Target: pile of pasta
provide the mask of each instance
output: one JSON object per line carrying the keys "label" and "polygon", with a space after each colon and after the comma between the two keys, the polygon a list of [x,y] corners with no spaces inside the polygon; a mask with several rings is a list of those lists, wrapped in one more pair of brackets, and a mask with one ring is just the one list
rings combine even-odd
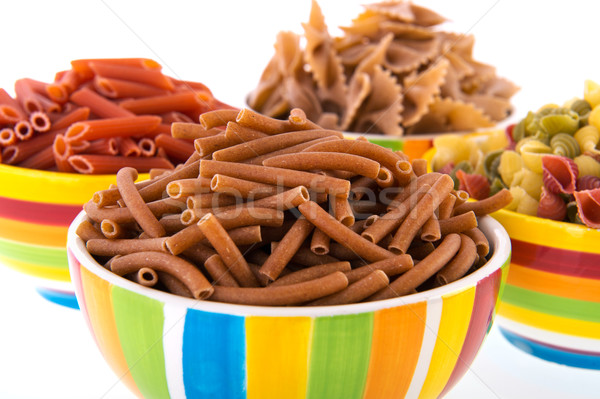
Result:
{"label": "pile of pasta", "polygon": [[111,271],[141,284],[183,296],[213,301],[264,306],[331,305],[378,300],[409,294],[452,282],[484,264],[490,255],[490,244],[478,226],[478,217],[501,208],[511,198],[507,190],[487,200],[471,203],[464,192],[454,191],[451,177],[440,173],[426,173],[426,162],[422,159],[409,162],[404,155],[363,140],[345,139],[338,131],[325,129],[310,121],[302,110],[294,109],[287,120],[274,119],[247,109],[210,111],[200,116],[200,124],[187,124],[190,135],[195,134],[195,151],[186,162],[174,170],[151,172],[151,179],[138,182],[136,170],[126,167],[117,172],[117,185],[98,192],[84,206],[88,218],[78,226],[77,233],[96,260]]}
{"label": "pile of pasta", "polygon": [[[420,133],[468,131],[491,126],[509,116],[512,111],[510,98],[519,90],[513,83],[497,75],[494,67],[473,58],[474,36],[440,31],[437,26],[447,20],[433,11],[404,0],[389,1],[365,5],[365,11],[356,17],[348,27],[341,27],[343,34],[340,38],[331,36],[319,5],[313,0],[309,21],[303,24],[304,36],[288,31],[279,32],[275,45],[275,53],[264,70],[257,86],[248,96],[247,101],[251,108],[271,117],[285,118],[292,108],[302,108],[310,119],[325,127],[353,132],[398,135]],[[305,40],[305,47],[301,47],[301,39]]]}
{"label": "pile of pasta", "polygon": [[154,168],[173,168],[174,164],[185,161],[194,151],[193,142],[185,138],[173,137],[171,133],[171,123],[194,122],[205,111],[231,107],[216,99],[203,83],[178,80],[163,74],[161,65],[151,59],[137,58],[116,59],[80,59],[71,62],[71,69],[57,73],[54,82],[47,83],[27,78],[17,80],[14,87],[15,97],[0,88],[0,162],[32,169],[55,170],[62,172],[94,174],[112,174],[122,167],[130,166],[142,173]]}
{"label": "pile of pasta", "polygon": [[592,81],[585,81],[583,98],[574,98],[562,105],[546,104],[536,111],[531,111],[515,125],[508,126],[506,133],[500,131],[485,136],[468,138],[456,136],[435,139],[436,153],[432,160],[433,170],[451,174],[455,178],[456,186],[468,191],[473,198],[482,199],[502,189],[509,188],[514,200],[505,209],[553,220],[583,224],[596,229],[600,227],[600,86]]}

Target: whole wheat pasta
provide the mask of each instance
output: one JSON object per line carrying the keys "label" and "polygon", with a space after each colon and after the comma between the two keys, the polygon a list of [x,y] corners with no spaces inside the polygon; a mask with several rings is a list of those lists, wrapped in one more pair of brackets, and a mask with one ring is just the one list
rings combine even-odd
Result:
{"label": "whole wheat pasta", "polygon": [[[341,260],[329,255],[319,255],[312,252],[309,248],[305,247],[301,247],[292,258],[291,261],[298,265],[307,266],[311,266],[337,262]],[[271,247],[273,251],[278,245],[278,242],[271,242]]]}
{"label": "whole wheat pasta", "polygon": [[158,281],[158,274],[153,269],[146,267],[142,267],[135,273],[130,274],[133,281],[143,286],[148,287],[152,287],[156,285]]}
{"label": "whole wheat pasta", "polygon": [[349,193],[350,185],[349,181],[314,174],[307,172],[278,168],[209,160],[202,160],[200,163],[200,175],[206,177],[211,177],[217,174],[221,174],[235,177],[267,184],[282,185],[288,187],[304,186],[308,189],[317,192],[323,192],[335,195],[346,195]]}
{"label": "whole wheat pasta", "polygon": [[226,128],[224,132],[226,138],[227,138],[235,145],[241,143],[252,141],[261,138],[268,137],[268,135],[260,131],[246,127],[240,125],[235,122],[228,122]]}
{"label": "whole wheat pasta", "polygon": [[460,248],[454,258],[447,263],[444,267],[437,272],[435,277],[437,285],[444,285],[457,280],[465,275],[478,258],[477,249],[475,243],[467,236],[463,234],[460,234],[461,242]]}
{"label": "whole wheat pasta", "polygon": [[245,287],[255,287],[259,286],[258,282],[240,251],[219,221],[213,214],[207,214],[198,222],[198,226],[202,232],[220,256],[240,286]]}
{"label": "whole wheat pasta", "polygon": [[247,199],[260,199],[277,194],[280,190],[277,186],[255,182],[224,175],[216,174],[210,180],[210,188],[213,192],[220,193],[224,193]]}
{"label": "whole wheat pasta", "polygon": [[391,209],[397,206],[410,196],[422,186],[431,186],[443,175],[436,172],[432,172],[418,177],[414,179],[399,193],[395,197],[388,205],[388,209]]}
{"label": "whole wheat pasta", "polygon": [[293,256],[313,230],[314,228],[313,224],[305,219],[299,217],[287,233],[284,236],[275,250],[270,255],[260,269],[260,273],[266,275],[270,279],[275,281],[282,271],[290,261]]}
{"label": "whole wheat pasta", "polygon": [[165,215],[160,218],[159,221],[165,230],[167,235],[171,235],[181,230],[186,227],[186,226],[181,223],[180,216],[179,214],[173,214],[171,215]]}
{"label": "whole wheat pasta", "polygon": [[165,230],[159,222],[157,218],[148,207],[139,194],[134,184],[138,175],[136,170],[132,168],[127,167],[119,170],[117,174],[117,186],[123,200],[133,217],[145,233],[152,237],[160,237],[166,234]]}
{"label": "whole wheat pasta", "polygon": [[345,272],[349,282],[351,284],[365,277],[369,274],[376,270],[381,270],[389,277],[395,276],[404,273],[414,266],[413,258],[409,255],[403,254],[404,255],[399,255],[386,259],[364,265]]}
{"label": "whole wheat pasta", "polygon": [[160,198],[169,183],[176,180],[191,178],[198,178],[198,170],[200,159],[191,163],[187,164],[183,167],[155,180],[150,182],[147,186],[142,187],[139,191],[140,195],[146,202],[156,200]]}
{"label": "whole wheat pasta", "polygon": [[346,288],[336,293],[308,303],[309,306],[324,306],[341,305],[351,303],[359,302],[387,286],[389,282],[388,276],[382,270],[375,270],[368,275],[353,283],[352,283]]}
{"label": "whole wheat pasta", "polygon": [[111,271],[119,275],[123,275],[137,271],[143,267],[149,267],[157,271],[161,271],[170,274],[180,280],[190,291],[193,297],[197,299],[204,299],[210,296],[214,290],[212,286],[204,276],[193,264],[175,256],[165,253],[148,251],[134,253],[122,256],[115,259],[111,262]]}
{"label": "whole wheat pasta", "polygon": [[413,171],[417,177],[423,175],[427,174],[427,160],[425,159],[419,158],[417,159],[413,159],[411,162]]}
{"label": "whole wheat pasta", "polygon": [[211,192],[211,180],[207,178],[200,177],[194,178],[181,179],[169,182],[166,187],[166,192],[170,197],[175,199],[187,197],[193,195],[202,194]]}
{"label": "whole wheat pasta", "polygon": [[290,111],[289,117],[288,115],[288,120],[294,129],[301,130],[317,129],[320,128],[317,124],[311,121],[307,118],[306,113],[301,108],[295,108]]}
{"label": "whole wheat pasta", "polygon": [[[116,187],[110,187],[110,188],[103,190],[98,191],[93,194],[91,201],[93,203],[99,208],[107,206],[116,205],[121,198],[119,191]],[[134,183],[139,191],[144,187],[153,183],[153,180],[144,180]],[[145,199],[147,203],[148,201]]]}
{"label": "whole wheat pasta", "polygon": [[239,287],[239,285],[235,279],[231,274],[219,254],[214,254],[207,259],[204,263],[204,267],[213,280],[215,285],[224,286]]}
{"label": "whole wheat pasta", "polygon": [[264,160],[280,155],[296,153],[300,152],[309,147],[317,143],[326,141],[335,140],[339,140],[339,137],[335,136],[328,136],[324,137],[294,145],[258,156],[251,158],[246,159],[242,162],[257,165],[262,165]]}
{"label": "whole wheat pasta", "polygon": [[219,133],[222,133],[222,130],[217,128],[209,129],[208,130],[204,129],[202,125],[196,123],[178,122],[173,122],[171,125],[171,133],[172,137],[180,139],[194,140],[200,138],[208,137],[216,135]]}
{"label": "whole wheat pasta", "polygon": [[322,209],[319,205],[312,201],[309,201],[297,206],[301,213],[313,224],[328,235],[334,240],[346,247],[350,248],[360,256],[372,262],[384,259],[393,256],[394,254],[365,239],[337,221],[335,218]]}
{"label": "whole wheat pasta", "polygon": [[109,219],[103,219],[100,225],[101,231],[105,238],[114,239],[126,238],[129,231],[129,229],[114,221]]}
{"label": "whole wheat pasta", "polygon": [[477,227],[478,225],[477,217],[473,211],[470,211],[465,213],[445,219],[439,220],[440,231],[442,235],[446,235],[452,233],[460,233]]}
{"label": "whole wheat pasta", "polygon": [[[284,216],[282,211],[274,209],[262,208],[237,208],[221,212],[217,212],[216,216],[226,229],[250,225],[258,225],[277,226],[283,223]],[[195,244],[200,242],[206,237],[196,223],[167,238],[165,245],[169,252],[175,255],[180,254]]]}
{"label": "whole wheat pasta", "polygon": [[454,207],[457,199],[453,194],[449,194],[440,204],[440,205],[438,209],[438,220],[442,220],[450,218],[452,216],[453,210]]}
{"label": "whole wheat pasta", "polygon": [[294,129],[289,121],[280,120],[263,115],[244,107],[239,113],[236,119],[237,123],[243,126],[249,127],[256,130],[262,131],[268,134],[275,134],[287,132]]}
{"label": "whole wheat pasta", "polygon": [[86,248],[91,254],[101,256],[108,256],[123,255],[143,251],[149,251],[164,252],[163,246],[165,239],[163,236],[158,238],[134,239],[119,239],[97,238],[89,239],[86,243]]}
{"label": "whole wheat pasta", "polygon": [[399,227],[410,212],[428,192],[430,188],[428,185],[423,185],[413,192],[412,195],[407,198],[385,214],[376,220],[361,233],[361,236],[373,243],[378,243],[386,236],[394,231]]}
{"label": "whole wheat pasta", "polygon": [[380,164],[377,162],[364,157],[350,154],[340,153],[334,153],[312,152],[303,151],[302,153],[281,155],[269,158],[263,161],[263,165],[269,167],[274,167],[297,170],[337,170],[348,171],[368,177],[376,180],[380,175]]}
{"label": "whole wheat pasta", "polygon": [[422,241],[426,241],[433,242],[438,241],[442,236],[438,219],[435,213],[433,213],[421,228],[421,232],[420,237]]}
{"label": "whole wheat pasta", "polygon": [[236,120],[239,110],[235,109],[220,109],[206,112],[199,116],[199,120],[200,124],[207,130],[215,127],[222,126],[226,126],[228,122]]}
{"label": "whole wheat pasta", "polygon": [[512,195],[508,189],[503,189],[491,196],[482,200],[465,202],[459,205],[454,208],[454,215],[456,215],[470,211],[474,211],[476,216],[483,216],[501,209],[508,205],[512,200]]}
{"label": "whole wheat pasta", "polygon": [[415,243],[413,240],[413,242],[407,251],[407,254],[411,256],[415,261],[423,259],[433,252],[437,248],[430,242],[422,242],[422,241]]}
{"label": "whole wheat pasta", "polygon": [[298,283],[308,281],[328,275],[336,271],[340,271],[347,274],[351,269],[351,266],[349,262],[342,261],[316,265],[298,270],[279,277],[268,285],[268,287],[273,287]]}
{"label": "whole wheat pasta", "polygon": [[465,230],[461,233],[472,239],[475,243],[479,257],[482,258],[486,257],[488,254],[490,249],[489,242],[486,237],[480,229],[476,227],[469,230]]}
{"label": "whole wheat pasta", "polygon": [[372,193],[378,185],[376,180],[368,177],[363,176],[359,176],[358,178],[352,181],[350,191],[350,198],[353,200],[359,200],[367,193]]}
{"label": "whole wheat pasta", "polygon": [[320,230],[315,228],[312,235],[310,245],[310,250],[314,253],[318,255],[325,255],[329,253],[330,237]]}
{"label": "whole wheat pasta", "polygon": [[[359,254],[352,249],[345,246],[337,242],[333,241],[334,242],[330,242],[329,251],[329,255],[339,260],[348,261],[352,261],[362,259]],[[364,261],[364,264],[369,263],[366,261]]]}
{"label": "whole wheat pasta", "polygon": [[86,219],[81,223],[77,226],[76,233],[82,240],[86,242],[93,238],[100,239],[104,239],[104,236],[100,230],[93,225],[90,221]]}
{"label": "whole wheat pasta", "polygon": [[292,146],[317,139],[330,136],[342,137],[341,132],[321,129],[314,130],[298,131],[259,138],[243,143],[232,146],[228,148],[222,149],[213,153],[213,159],[220,161],[238,162]]}
{"label": "whole wheat pasta", "polygon": [[394,280],[385,288],[370,297],[369,300],[381,300],[400,296],[408,294],[425,282],[428,278],[432,276],[436,273],[455,256],[459,249],[461,242],[459,234],[451,234],[444,237],[440,245],[429,255],[409,270]]}
{"label": "whole wheat pasta", "polygon": [[299,283],[268,288],[255,288],[215,287],[213,295],[208,300],[250,305],[269,306],[286,306],[297,305],[317,299],[334,293],[343,290],[348,284],[347,279],[342,272],[335,272],[325,276],[312,280]]}
{"label": "whole wheat pasta", "polygon": [[346,139],[320,143],[303,150],[307,152],[336,152],[362,156],[378,162],[392,172],[399,186],[406,186],[414,176],[412,169],[412,165],[402,157],[390,150],[367,141],[359,140],[349,140]]}
{"label": "whole wheat pasta", "polygon": [[207,259],[218,253],[212,248],[201,243],[196,243],[190,247],[185,250],[182,254],[184,258],[189,259],[189,260],[201,265],[205,263]]}
{"label": "whole wheat pasta", "polygon": [[333,208],[333,215],[335,219],[345,226],[352,226],[355,222],[355,218],[353,210],[347,198],[343,196],[332,196]]}
{"label": "whole wheat pasta", "polygon": [[188,196],[186,201],[189,209],[218,208],[228,206],[236,206],[240,199],[239,197],[228,195],[230,194],[215,192],[211,192],[207,193],[202,193],[191,196]]}
{"label": "whole wheat pasta", "polygon": [[211,136],[199,138],[194,140],[194,146],[196,151],[202,156],[209,156],[214,152],[218,150],[232,146],[238,144],[242,141],[236,137],[231,138],[226,136],[224,132]]}
{"label": "whole wheat pasta", "polygon": [[443,200],[451,191],[454,185],[452,178],[448,175],[442,175],[431,187],[430,189],[409,213],[404,220],[394,235],[394,239],[388,247],[393,253],[405,253],[418,231],[438,207]]}

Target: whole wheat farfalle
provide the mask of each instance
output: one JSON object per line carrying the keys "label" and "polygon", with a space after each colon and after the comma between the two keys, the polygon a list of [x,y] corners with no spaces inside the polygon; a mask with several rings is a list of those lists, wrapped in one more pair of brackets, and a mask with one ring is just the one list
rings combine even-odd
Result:
{"label": "whole wheat farfalle", "polygon": [[378,133],[393,135],[470,130],[488,127],[508,117],[512,112],[511,98],[519,88],[507,79],[498,76],[495,67],[475,59],[473,55],[475,36],[443,31],[439,26],[448,20],[434,11],[403,0],[396,0],[364,5],[364,10],[346,26],[340,26],[341,36],[331,36],[324,16],[317,2],[313,0],[309,21],[302,24],[304,32],[303,38],[290,32],[278,35],[273,57],[265,69],[256,88],[248,95],[247,102],[252,109],[271,117],[285,119],[293,108],[302,108],[309,118],[328,128],[363,133]]}

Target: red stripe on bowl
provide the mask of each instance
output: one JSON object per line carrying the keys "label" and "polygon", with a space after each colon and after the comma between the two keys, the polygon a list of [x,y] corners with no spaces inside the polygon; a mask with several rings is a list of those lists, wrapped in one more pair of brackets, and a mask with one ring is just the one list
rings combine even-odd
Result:
{"label": "red stripe on bowl", "polygon": [[72,205],[52,204],[40,202],[35,202],[13,199],[4,197],[0,197],[0,217],[15,220],[32,223],[68,227],[71,222],[82,209],[82,205]]}

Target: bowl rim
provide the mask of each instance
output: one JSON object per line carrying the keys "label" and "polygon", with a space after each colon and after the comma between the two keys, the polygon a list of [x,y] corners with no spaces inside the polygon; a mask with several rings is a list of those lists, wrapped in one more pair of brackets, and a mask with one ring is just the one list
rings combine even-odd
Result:
{"label": "bowl rim", "polygon": [[[418,293],[395,298],[377,301],[344,305],[303,307],[302,306],[276,307],[234,304],[199,300],[179,296],[139,285],[109,271],[95,261],[85,248],[83,241],[75,232],[78,225],[87,218],[85,211],[81,211],[71,224],[68,231],[67,248],[72,252],[79,264],[98,277],[112,284],[136,293],[162,302],[166,304],[207,312],[240,316],[295,317],[316,317],[358,314],[434,300],[440,300],[447,295],[461,292],[477,285],[479,281],[500,269],[510,260],[511,244],[508,234],[499,222],[489,216],[480,219],[480,227],[486,235],[494,252],[486,264],[474,272],[452,283],[436,288]],[[69,269],[75,267],[69,259]]]}

